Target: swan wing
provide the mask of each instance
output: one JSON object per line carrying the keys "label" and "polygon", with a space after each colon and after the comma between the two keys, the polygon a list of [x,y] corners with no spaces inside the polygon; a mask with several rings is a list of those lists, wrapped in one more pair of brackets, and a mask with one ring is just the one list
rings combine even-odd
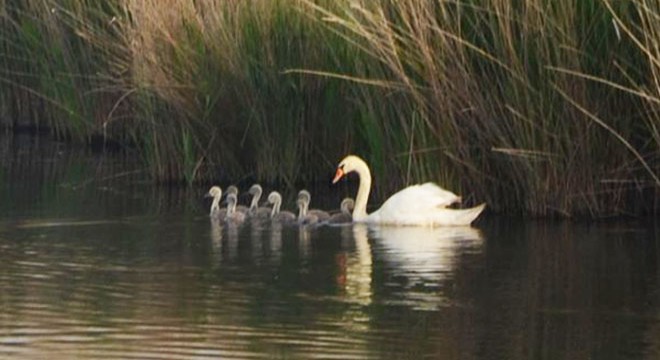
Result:
{"label": "swan wing", "polygon": [[390,209],[380,209],[367,217],[367,222],[389,225],[409,225],[432,226],[469,226],[479,215],[486,208],[484,203],[474,207],[465,209],[454,209],[441,207],[425,211],[406,211],[402,210],[394,211],[390,211]]}
{"label": "swan wing", "polygon": [[459,196],[432,183],[425,183],[408,187],[394,194],[375,212],[369,215],[367,220],[371,222],[386,224],[411,225],[447,226],[468,225],[479,215],[484,208],[484,204],[468,209],[450,209],[446,206],[461,200]]}
{"label": "swan wing", "polygon": [[386,200],[381,209],[394,212],[403,211],[407,212],[412,211],[421,211],[432,210],[441,207],[446,207],[462,200],[459,196],[448,190],[442,188],[436,184],[431,182],[418,185],[413,185],[403,189],[396,193]]}

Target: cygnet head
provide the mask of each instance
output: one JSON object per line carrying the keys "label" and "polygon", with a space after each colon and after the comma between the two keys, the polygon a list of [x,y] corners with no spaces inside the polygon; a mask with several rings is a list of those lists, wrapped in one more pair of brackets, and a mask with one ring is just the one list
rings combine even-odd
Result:
{"label": "cygnet head", "polygon": [[346,198],[344,199],[343,199],[340,205],[340,208],[341,212],[348,213],[354,208],[354,200],[351,198]]}
{"label": "cygnet head", "polygon": [[261,195],[263,191],[262,187],[258,184],[253,184],[248,191],[251,195],[255,196],[258,195],[256,194]]}
{"label": "cygnet head", "polygon": [[208,192],[205,196],[206,197],[220,198],[222,196],[222,192],[221,188],[217,186],[214,186],[210,188]]}
{"label": "cygnet head", "polygon": [[305,201],[308,205],[310,203],[311,199],[311,195],[308,190],[302,189],[304,190],[300,190],[298,194],[298,199],[301,200],[301,199]]}
{"label": "cygnet head", "polygon": [[234,185],[229,185],[226,190],[226,194],[233,194],[238,195],[238,188]]}
{"label": "cygnet head", "polygon": [[297,201],[299,208],[301,203],[305,208],[307,210],[309,209],[310,201],[310,196],[308,196],[309,193],[306,194],[302,193],[304,194],[299,194]]}
{"label": "cygnet head", "polygon": [[280,194],[278,192],[274,191],[268,195],[267,201],[271,204],[274,204],[281,203],[282,199]]}

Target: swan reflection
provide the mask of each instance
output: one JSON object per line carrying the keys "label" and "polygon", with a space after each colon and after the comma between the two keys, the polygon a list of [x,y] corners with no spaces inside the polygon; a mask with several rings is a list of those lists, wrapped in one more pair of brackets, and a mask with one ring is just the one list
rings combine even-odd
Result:
{"label": "swan reflection", "polygon": [[481,251],[483,238],[479,230],[471,227],[454,227],[438,228],[369,226],[372,243],[372,253],[374,257],[374,270],[379,272],[378,278],[382,283],[374,285],[393,303],[399,303],[418,308],[434,308],[447,302],[447,291],[451,290],[451,282],[447,281],[453,277],[458,267],[458,263],[462,255]]}
{"label": "swan reflection", "polygon": [[[345,269],[343,278],[345,295],[351,302],[355,302],[366,306],[372,302],[372,257],[368,237],[368,228],[366,224],[355,224],[352,226],[343,227],[342,232],[342,237],[347,236],[352,236],[352,239],[342,238],[344,243],[348,243],[352,240],[354,247],[347,257],[345,263]],[[344,228],[353,230],[351,233],[344,231]]]}
{"label": "swan reflection", "polygon": [[[462,259],[481,252],[483,241],[480,231],[471,227],[449,227],[439,228],[417,227],[399,227],[359,224],[331,227],[305,226],[288,226],[278,222],[253,224],[247,221],[245,225],[254,227],[239,234],[239,225],[228,223],[222,225],[212,221],[212,237],[215,251],[220,253],[222,259],[234,259],[237,254],[237,243],[252,245],[242,247],[251,252],[249,257],[257,263],[262,261],[282,269],[305,265],[310,267],[308,275],[313,283],[335,271],[333,286],[343,301],[354,304],[369,305],[375,302],[404,305],[416,308],[435,308],[447,303],[453,296],[455,280],[460,275]],[[285,261],[283,255],[296,254]],[[317,284],[314,289],[322,288],[323,284]],[[333,264],[329,269],[322,264]],[[291,245],[283,248],[284,242]]]}

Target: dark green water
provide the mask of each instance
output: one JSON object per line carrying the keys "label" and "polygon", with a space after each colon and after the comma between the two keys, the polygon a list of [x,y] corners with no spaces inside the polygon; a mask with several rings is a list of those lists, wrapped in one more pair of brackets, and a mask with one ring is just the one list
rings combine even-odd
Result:
{"label": "dark green water", "polygon": [[660,240],[651,221],[624,221],[586,225],[544,221],[527,222],[490,218],[481,219],[474,228],[427,229],[423,228],[305,227],[280,226],[269,222],[232,225],[211,221],[206,214],[209,203],[201,200],[205,189],[178,190],[151,187],[143,178],[138,165],[70,150],[62,145],[2,139],[0,160],[0,359],[170,359],[265,358],[508,359],[660,359]]}

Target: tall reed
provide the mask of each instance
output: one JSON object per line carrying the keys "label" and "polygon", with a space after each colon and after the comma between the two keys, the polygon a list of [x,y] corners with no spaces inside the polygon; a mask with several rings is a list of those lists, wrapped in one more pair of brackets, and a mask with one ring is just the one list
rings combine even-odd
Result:
{"label": "tall reed", "polygon": [[281,183],[289,187],[329,177],[338,158],[351,151],[368,159],[378,180],[377,197],[411,182],[434,180],[464,195],[467,203],[486,201],[494,211],[541,215],[555,214],[600,216],[656,210],[660,185],[658,87],[659,9],[646,1],[615,2],[610,0],[441,1],[391,0],[232,0],[193,2],[186,0],[114,0],[102,3],[86,0],[30,0],[20,3],[0,3],[0,114],[18,125],[27,123],[52,128],[57,135],[86,142],[97,136],[130,144],[143,158],[157,181],[194,182],[255,180]]}
{"label": "tall reed", "polygon": [[[380,64],[392,85],[383,87],[404,92],[407,111],[396,113],[382,106],[377,113],[383,127],[396,127],[409,143],[402,165],[412,163],[419,177],[444,178],[445,182],[473,190],[476,198],[485,200],[496,210],[514,209],[533,214],[581,214],[600,215],[640,210],[630,203],[631,188],[646,186],[657,196],[659,167],[657,145],[648,148],[656,123],[642,129],[632,125],[636,117],[648,118],[633,91],[623,92],[612,83],[623,81],[645,88],[643,52],[649,52],[617,36],[611,18],[636,23],[636,10],[651,11],[640,4],[628,5],[594,1],[579,2],[567,1],[546,2],[531,0],[516,3],[500,0],[473,2],[383,1],[351,1],[343,9],[332,11],[310,2],[306,3],[327,21],[327,26],[344,32]],[[658,38],[654,37],[650,44],[657,44]],[[642,31],[648,37],[653,31]]]}

